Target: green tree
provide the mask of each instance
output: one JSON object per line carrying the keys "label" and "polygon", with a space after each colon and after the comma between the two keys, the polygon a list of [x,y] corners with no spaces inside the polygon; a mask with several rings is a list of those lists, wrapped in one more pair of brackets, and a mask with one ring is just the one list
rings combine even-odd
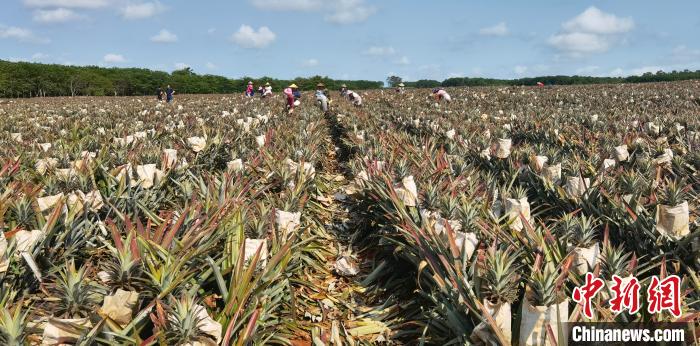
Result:
{"label": "green tree", "polygon": [[389,87],[395,87],[399,84],[402,83],[402,78],[397,76],[392,75],[387,78],[386,81]]}

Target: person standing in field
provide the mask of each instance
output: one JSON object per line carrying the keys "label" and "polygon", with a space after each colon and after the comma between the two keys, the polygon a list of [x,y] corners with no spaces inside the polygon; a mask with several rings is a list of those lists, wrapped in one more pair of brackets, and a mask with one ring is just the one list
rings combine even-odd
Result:
{"label": "person standing in field", "polygon": [[286,107],[288,114],[294,113],[293,112],[295,105],[295,99],[292,88],[288,87],[283,90],[283,92],[286,98]]}
{"label": "person standing in field", "polygon": [[157,99],[160,103],[163,99],[163,91],[161,87],[158,87],[157,90]]}
{"label": "person standing in field", "polygon": [[397,89],[396,87],[396,92],[402,94],[400,93],[404,93],[405,89],[405,87],[404,83],[399,83]]}
{"label": "person standing in field", "polygon": [[340,89],[340,93],[341,97],[345,97],[347,94],[348,90],[346,84],[342,84]]}
{"label": "person standing in field", "polygon": [[323,112],[326,113],[328,112],[329,106],[328,108],[329,101],[326,90],[325,89],[325,85],[322,83],[318,83],[316,89],[315,95],[317,100],[320,104],[320,106]]}
{"label": "person standing in field", "polygon": [[254,87],[252,81],[249,81],[245,92],[245,96],[249,97],[253,97],[254,95]]}
{"label": "person standing in field", "polygon": [[438,101],[444,100],[448,103],[452,102],[451,101],[451,97],[444,89],[440,88],[434,88],[433,90],[433,94],[437,102]]}
{"label": "person standing in field", "polygon": [[166,100],[169,104],[170,103],[173,101],[173,97],[175,93],[174,89],[169,85],[168,84],[166,91]]}

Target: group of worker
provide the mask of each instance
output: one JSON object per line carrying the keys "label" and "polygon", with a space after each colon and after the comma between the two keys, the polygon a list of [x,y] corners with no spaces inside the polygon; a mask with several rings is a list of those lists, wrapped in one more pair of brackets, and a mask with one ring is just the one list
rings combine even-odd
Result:
{"label": "group of worker", "polygon": [[[272,87],[268,81],[264,86],[259,86],[257,92],[263,98],[267,97],[272,96]],[[255,91],[254,86],[252,81],[249,81],[246,89],[245,94],[248,97],[252,97],[255,95]]]}
{"label": "group of worker", "polygon": [[[293,83],[283,90],[286,100],[286,108],[291,114],[295,107],[300,105],[301,93],[297,85]],[[330,102],[330,94],[323,83],[318,83],[316,87],[315,97],[320,107],[324,112],[328,112]],[[356,107],[362,107],[362,97],[356,92],[348,89],[346,84],[342,84],[339,91],[342,98],[346,98]],[[442,101],[451,102],[451,97],[443,88],[433,88],[432,93],[437,101]],[[160,102],[165,95],[168,103],[172,102],[175,91],[168,85],[165,93],[160,87],[157,91],[157,97]],[[271,83],[267,82],[258,88],[257,93],[263,98],[273,96]],[[256,93],[253,82],[249,80],[245,93],[245,97],[253,97]],[[395,89],[396,93],[405,93],[405,86],[403,83],[399,83]]]}

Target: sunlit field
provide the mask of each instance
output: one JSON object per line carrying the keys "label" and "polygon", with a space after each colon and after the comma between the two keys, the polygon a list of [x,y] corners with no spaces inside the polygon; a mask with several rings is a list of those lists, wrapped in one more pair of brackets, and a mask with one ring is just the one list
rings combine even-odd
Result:
{"label": "sunlit field", "polygon": [[[692,322],[700,308],[700,81],[687,82],[580,86],[446,88],[453,102],[437,101],[429,89],[357,91],[363,98],[359,108],[332,90],[329,113],[321,111],[312,93],[305,92],[293,113],[287,113],[282,93],[264,99],[232,95],[176,95],[173,103],[158,102],[154,97],[97,97],[0,99],[0,344],[151,344],[174,345],[284,344],[288,345],[463,344],[552,344],[566,340],[565,322]],[[641,288],[638,310],[617,312],[608,300],[614,295],[615,277],[625,284],[636,278]],[[654,280],[679,277],[678,308],[652,305]],[[573,296],[589,271],[604,281],[589,317]]]}

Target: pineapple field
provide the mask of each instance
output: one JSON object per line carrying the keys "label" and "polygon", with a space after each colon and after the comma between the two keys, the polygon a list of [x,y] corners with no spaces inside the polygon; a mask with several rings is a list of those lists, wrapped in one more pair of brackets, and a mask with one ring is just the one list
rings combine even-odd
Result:
{"label": "pineapple field", "polygon": [[[330,112],[322,112],[309,92],[291,115],[286,112],[282,94],[263,99],[232,95],[178,95],[172,105],[147,97],[85,97],[0,100],[0,345],[360,345],[393,344],[460,345],[565,345],[569,322],[673,322],[686,326],[694,340],[700,336],[700,81],[685,82],[583,86],[447,88],[453,102],[436,102],[428,89],[361,91],[361,108],[333,91]],[[610,303],[622,287],[639,287],[638,306],[626,310]],[[653,287],[661,287],[676,277],[676,306],[656,305]],[[589,309],[578,298],[592,275],[603,282]]]}

